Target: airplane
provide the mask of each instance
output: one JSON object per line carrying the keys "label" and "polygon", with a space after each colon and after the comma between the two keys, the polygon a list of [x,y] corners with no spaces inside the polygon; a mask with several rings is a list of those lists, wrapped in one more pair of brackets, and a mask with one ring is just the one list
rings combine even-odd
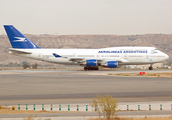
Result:
{"label": "airplane", "polygon": [[131,47],[133,46],[127,47],[112,47],[108,48],[92,49],[46,49],[38,47],[38,46],[20,32],[12,25],[4,25],[7,34],[9,39],[12,46],[12,48],[9,48],[9,53],[15,55],[29,58],[48,62],[52,63],[68,65],[79,65],[84,67],[84,70],[98,70],[100,65],[101,66],[111,68],[117,68],[119,64],[120,65],[135,65],[150,64],[149,70],[153,69],[152,65],[155,63],[161,62],[169,58],[169,56],[154,47]]}

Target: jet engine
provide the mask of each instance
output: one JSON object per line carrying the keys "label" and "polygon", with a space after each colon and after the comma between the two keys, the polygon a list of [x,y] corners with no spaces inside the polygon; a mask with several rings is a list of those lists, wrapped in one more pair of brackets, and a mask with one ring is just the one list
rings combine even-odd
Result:
{"label": "jet engine", "polygon": [[97,60],[93,59],[89,60],[86,60],[86,65],[89,67],[93,67],[97,66]]}
{"label": "jet engine", "polygon": [[107,62],[106,66],[110,68],[117,68],[118,64],[118,62],[116,61],[107,61]]}

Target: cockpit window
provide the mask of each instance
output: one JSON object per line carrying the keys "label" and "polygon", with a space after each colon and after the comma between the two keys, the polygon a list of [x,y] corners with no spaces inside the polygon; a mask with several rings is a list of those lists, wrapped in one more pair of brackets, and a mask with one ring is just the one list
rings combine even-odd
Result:
{"label": "cockpit window", "polygon": [[157,50],[159,49],[155,49],[153,50]]}

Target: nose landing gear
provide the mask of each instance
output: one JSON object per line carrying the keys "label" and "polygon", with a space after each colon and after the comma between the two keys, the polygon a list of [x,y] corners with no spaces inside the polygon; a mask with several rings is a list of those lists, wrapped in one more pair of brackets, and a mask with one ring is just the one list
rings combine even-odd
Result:
{"label": "nose landing gear", "polygon": [[98,70],[98,67],[84,67],[84,70]]}

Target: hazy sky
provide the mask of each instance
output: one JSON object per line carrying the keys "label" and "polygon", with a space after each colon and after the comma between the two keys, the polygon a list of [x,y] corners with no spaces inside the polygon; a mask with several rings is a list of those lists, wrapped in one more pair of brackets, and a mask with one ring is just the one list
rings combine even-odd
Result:
{"label": "hazy sky", "polygon": [[32,34],[46,34],[44,33],[53,34],[65,35],[68,34],[108,34],[129,35],[134,34],[132,35],[140,34],[153,33],[172,34],[172,0],[0,0],[0,34],[6,33],[3,27],[4,24],[9,24],[13,25],[22,32]]}

